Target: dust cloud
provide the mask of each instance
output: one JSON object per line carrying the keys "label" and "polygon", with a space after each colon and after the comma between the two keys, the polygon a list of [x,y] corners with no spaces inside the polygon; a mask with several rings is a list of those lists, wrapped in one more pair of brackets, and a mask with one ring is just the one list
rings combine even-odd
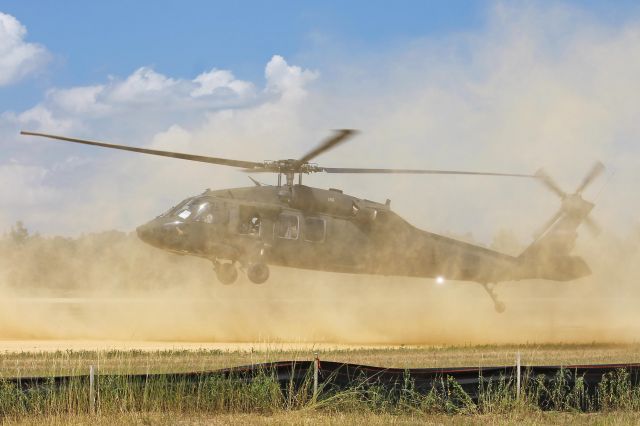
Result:
{"label": "dust cloud", "polygon": [[[73,238],[29,236],[18,241],[6,235],[0,246],[0,340],[84,340],[186,342],[328,343],[362,345],[416,345],[516,343],[619,342],[637,341],[640,331],[640,313],[637,308],[640,297],[640,237],[635,235],[623,241],[604,234],[596,242],[584,237],[582,251],[595,274],[575,282],[563,283],[536,280],[501,284],[497,291],[508,307],[504,314],[495,313],[491,301],[478,284],[449,282],[439,287],[432,280],[338,274],[280,268],[273,268],[271,279],[263,285],[252,284],[243,275],[235,285],[225,286],[217,282],[210,263],[206,260],[169,254],[143,244],[132,234],[105,232]],[[499,249],[502,242],[514,243],[503,232],[495,242]]]}

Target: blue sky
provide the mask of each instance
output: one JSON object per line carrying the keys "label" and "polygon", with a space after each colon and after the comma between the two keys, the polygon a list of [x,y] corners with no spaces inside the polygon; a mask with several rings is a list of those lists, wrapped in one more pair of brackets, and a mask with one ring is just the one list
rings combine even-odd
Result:
{"label": "blue sky", "polygon": [[[25,80],[12,87],[5,87],[0,95],[0,108],[21,108],[38,100],[43,90],[50,86],[84,85],[102,81],[106,75],[126,75],[142,65],[147,65],[172,76],[191,77],[207,68],[233,69],[239,77],[258,82],[262,77],[262,65],[275,53],[294,59],[300,56],[309,57],[309,52],[320,53],[328,42],[335,48],[360,51],[379,51],[422,37],[435,37],[463,31],[472,32],[486,25],[490,9],[496,2],[482,0],[408,1],[361,0],[355,1],[245,1],[231,2],[209,1],[135,1],[116,0],[108,2],[70,0],[63,3],[43,1],[3,0],[0,4],[0,11],[13,15],[28,28],[28,40],[44,44],[54,56],[53,64],[36,80]],[[572,4],[604,21],[621,23],[638,14],[640,4],[632,0],[617,0],[616,2],[594,1],[564,2]],[[555,3],[542,1],[540,5]]]}
{"label": "blue sky", "polygon": [[323,40],[330,39],[355,49],[376,50],[417,37],[471,29],[483,25],[488,2],[479,0],[457,1],[418,1],[393,3],[379,0],[346,2],[338,1],[307,2],[287,1],[255,1],[233,2],[199,1],[177,2],[172,1],[144,2],[117,1],[107,2],[65,1],[63,6],[55,2],[22,1],[0,2],[0,10],[17,17],[29,30],[29,40],[44,43],[55,56],[55,62],[38,83],[33,81],[23,82],[1,98],[0,108],[20,106],[36,101],[46,85],[63,86],[89,84],[102,81],[106,75],[126,75],[142,65],[149,65],[166,74],[181,77],[192,77],[203,70],[212,68],[233,69],[238,76],[252,81],[261,80],[263,64],[275,53],[291,58],[313,49],[322,49]]}
{"label": "blue sky", "polygon": [[[616,170],[616,180],[605,194],[610,204],[636,203],[627,196],[638,151],[629,141],[637,136],[638,103],[628,95],[637,87],[640,64],[638,46],[640,4],[634,1],[518,2],[474,1],[365,1],[141,2],[33,1],[1,0],[0,12],[14,21],[0,48],[29,53],[11,62],[0,60],[0,149],[0,230],[21,218],[41,232],[72,234],[106,228],[131,229],[176,201],[204,188],[246,185],[246,176],[228,169],[195,167],[16,137],[21,128],[69,134],[126,143],[253,160],[294,156],[309,149],[332,128],[357,127],[364,132],[352,142],[320,160],[328,166],[461,168],[525,173],[544,165],[567,187],[575,186],[591,163],[599,158]],[[437,231],[473,232],[487,242],[497,230],[497,221],[525,236],[558,206],[542,189],[506,182],[365,177],[347,180],[315,175],[307,181],[320,187],[339,186],[351,193],[374,199],[392,198],[398,211],[417,225]],[[626,226],[638,222],[630,208],[598,213]],[[417,209],[414,195],[417,187],[423,196]],[[495,210],[486,211],[487,197],[495,201]],[[432,209],[430,200],[435,200],[446,209]],[[83,210],[83,220],[68,215]],[[9,33],[16,39],[6,44]]]}

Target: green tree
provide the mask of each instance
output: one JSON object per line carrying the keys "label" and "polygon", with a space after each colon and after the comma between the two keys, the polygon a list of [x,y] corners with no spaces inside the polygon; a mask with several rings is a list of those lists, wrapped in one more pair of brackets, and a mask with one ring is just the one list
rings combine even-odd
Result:
{"label": "green tree", "polygon": [[22,221],[17,221],[15,225],[11,229],[10,235],[12,239],[15,243],[20,244],[24,243],[29,237],[29,233]]}

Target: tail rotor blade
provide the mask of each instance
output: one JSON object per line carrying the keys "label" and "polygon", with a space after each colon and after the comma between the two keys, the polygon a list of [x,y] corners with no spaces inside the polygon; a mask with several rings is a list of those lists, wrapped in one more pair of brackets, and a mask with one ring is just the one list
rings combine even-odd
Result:
{"label": "tail rotor blade", "polygon": [[556,183],[543,169],[539,169],[534,175],[541,180],[547,188],[556,194],[563,199],[568,196]]}
{"label": "tail rotor blade", "polygon": [[588,185],[592,182],[603,172],[605,168],[603,164],[598,161],[593,166],[589,172],[578,187],[576,191],[577,194],[581,194]]}

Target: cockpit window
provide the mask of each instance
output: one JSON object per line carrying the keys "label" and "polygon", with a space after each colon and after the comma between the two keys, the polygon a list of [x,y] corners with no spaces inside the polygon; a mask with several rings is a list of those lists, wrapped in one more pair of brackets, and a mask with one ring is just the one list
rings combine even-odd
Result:
{"label": "cockpit window", "polygon": [[208,201],[205,201],[200,203],[196,203],[191,209],[193,213],[193,219],[197,221],[201,221],[207,223],[213,223],[214,219],[214,204]]}
{"label": "cockpit window", "polygon": [[188,204],[191,200],[192,199],[185,199],[176,205],[172,207],[160,215],[159,217],[164,217],[176,214],[181,211],[184,206]]}
{"label": "cockpit window", "polygon": [[163,215],[175,215],[184,220],[204,222],[209,224],[225,222],[228,216],[223,203],[214,201],[208,198],[195,198],[182,203]]}

